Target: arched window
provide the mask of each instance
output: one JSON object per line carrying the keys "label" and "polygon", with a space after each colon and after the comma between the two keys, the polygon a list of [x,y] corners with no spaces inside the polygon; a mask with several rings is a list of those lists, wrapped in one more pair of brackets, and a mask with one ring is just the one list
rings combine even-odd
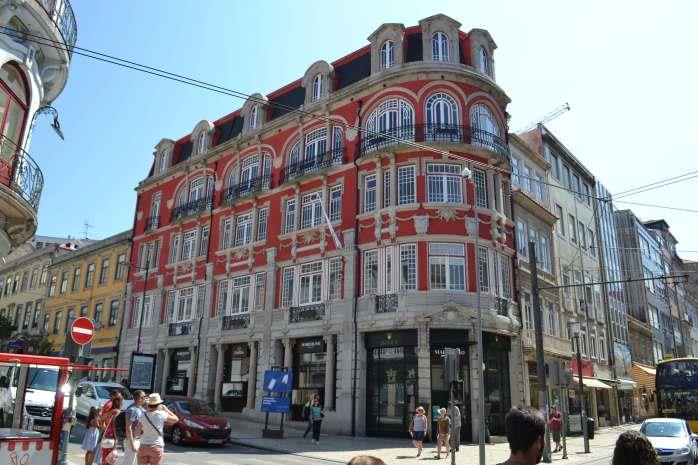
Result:
{"label": "arched window", "polygon": [[327,149],[327,128],[321,128],[316,130],[315,130],[306,135],[305,150],[303,164],[305,171],[312,171],[325,160],[324,159]]}
{"label": "arched window", "polygon": [[483,45],[479,49],[479,71],[491,77],[491,68],[489,58],[487,51]]}
{"label": "arched window", "polygon": [[[7,63],[0,68],[0,135],[5,137],[16,145],[20,144],[24,125],[28,102],[28,94],[24,79],[19,69],[13,64]],[[13,153],[12,149],[8,147],[8,150]]]}
{"label": "arched window", "polygon": [[448,37],[445,33],[441,32],[437,32],[432,35],[432,59],[435,61],[449,61],[449,48]]}
{"label": "arched window", "polygon": [[380,69],[386,69],[390,68],[394,65],[395,57],[394,55],[395,51],[395,46],[394,42],[390,40],[386,40],[380,47]]}
{"label": "arched window", "polygon": [[323,74],[319,73],[313,78],[312,91],[312,101],[314,102],[320,100],[323,95],[324,79]]}
{"label": "arched window", "polygon": [[425,132],[426,140],[443,140],[457,142],[462,141],[462,132],[459,123],[459,115],[458,106],[455,100],[449,95],[443,92],[439,92],[430,96],[426,102],[426,125]]}
{"label": "arched window", "polygon": [[488,147],[496,151],[504,150],[501,139],[501,130],[489,107],[483,104],[475,104],[470,111],[471,133],[471,139],[473,144]]}
{"label": "arched window", "polygon": [[401,139],[414,140],[414,111],[412,107],[406,100],[395,98],[383,102],[368,116],[366,124],[367,134],[365,134],[362,144],[362,150],[366,152],[377,150],[383,147],[399,144]]}
{"label": "arched window", "polygon": [[170,161],[171,151],[170,149],[164,149],[161,153],[158,160],[157,174],[162,174],[168,169]]}
{"label": "arched window", "polygon": [[291,166],[296,166],[299,164],[300,160],[300,141],[299,141],[294,144],[289,152],[288,159],[288,165]]}
{"label": "arched window", "polygon": [[254,105],[251,110],[250,113],[249,129],[255,129],[258,127],[259,123],[259,105]]}
{"label": "arched window", "polygon": [[196,142],[196,154],[199,155],[203,154],[206,151],[207,147],[207,135],[205,130],[203,130],[197,135]]}

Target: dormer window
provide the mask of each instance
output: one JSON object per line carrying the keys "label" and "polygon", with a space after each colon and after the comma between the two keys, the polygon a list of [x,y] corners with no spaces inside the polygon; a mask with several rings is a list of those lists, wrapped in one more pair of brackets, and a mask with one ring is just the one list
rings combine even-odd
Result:
{"label": "dormer window", "polygon": [[395,62],[395,44],[392,40],[387,40],[381,45],[380,52],[380,69],[386,69],[391,68]]}
{"label": "dormer window", "polygon": [[491,77],[491,68],[488,53],[484,46],[480,46],[478,54],[479,58],[479,71]]}
{"label": "dormer window", "polygon": [[441,32],[437,32],[432,35],[432,59],[435,61],[449,61],[449,48],[448,37],[445,33]]}
{"label": "dormer window", "polygon": [[170,161],[171,155],[171,149],[166,149],[161,152],[158,162],[156,172],[158,174],[162,174],[168,169]]}
{"label": "dormer window", "polygon": [[250,113],[250,117],[249,128],[252,129],[257,129],[259,125],[259,105],[254,105],[251,110]]}
{"label": "dormer window", "polygon": [[207,147],[207,135],[205,131],[201,131],[197,136],[196,141],[196,153],[197,155],[201,155],[206,151]]}
{"label": "dormer window", "polygon": [[312,90],[312,100],[313,102],[317,101],[321,99],[323,95],[324,82],[324,78],[322,74],[318,73],[313,79]]}

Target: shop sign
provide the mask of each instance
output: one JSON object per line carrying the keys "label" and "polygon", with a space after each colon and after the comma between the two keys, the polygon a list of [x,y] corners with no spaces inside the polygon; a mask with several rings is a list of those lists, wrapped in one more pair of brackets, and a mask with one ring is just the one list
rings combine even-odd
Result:
{"label": "shop sign", "polygon": [[407,346],[417,346],[417,330],[400,330],[398,331],[376,332],[367,333],[365,337],[366,347],[369,348],[394,347]]}
{"label": "shop sign", "polygon": [[[432,354],[444,357],[445,355],[446,348],[433,348],[432,346]],[[457,350],[460,356],[464,356],[466,355],[466,351],[464,349],[460,348],[449,348],[449,350]]]}
{"label": "shop sign", "polygon": [[191,351],[187,349],[182,349],[184,350],[178,350],[174,352],[174,359],[178,362],[192,361],[191,360]]}
{"label": "shop sign", "polygon": [[296,344],[296,348],[298,353],[310,353],[325,352],[323,337],[318,337],[316,338],[307,338],[299,340]]}
{"label": "shop sign", "polygon": [[[582,360],[582,373],[583,377],[587,377],[592,378],[594,377],[593,362],[586,360]],[[571,367],[575,377],[579,377],[579,373],[577,359],[575,356],[571,361]]]}
{"label": "shop sign", "polygon": [[242,344],[236,344],[232,346],[232,356],[239,357],[243,357],[247,355],[246,345]]}
{"label": "shop sign", "polygon": [[570,414],[568,416],[569,428],[569,432],[573,432],[577,433],[582,432],[582,418],[580,414],[574,415]]}

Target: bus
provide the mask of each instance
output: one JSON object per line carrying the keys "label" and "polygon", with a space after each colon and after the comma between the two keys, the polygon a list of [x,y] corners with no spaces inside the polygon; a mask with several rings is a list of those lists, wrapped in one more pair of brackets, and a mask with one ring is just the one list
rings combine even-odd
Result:
{"label": "bus", "polygon": [[658,416],[678,418],[687,420],[693,432],[698,432],[698,358],[689,357],[671,359],[662,361],[657,364],[655,385],[657,397]]}

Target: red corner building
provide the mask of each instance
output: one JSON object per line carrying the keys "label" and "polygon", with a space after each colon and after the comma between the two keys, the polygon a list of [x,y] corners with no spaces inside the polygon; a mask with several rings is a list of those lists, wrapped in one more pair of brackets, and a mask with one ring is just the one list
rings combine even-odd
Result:
{"label": "red corner building", "polygon": [[503,418],[510,406],[523,402],[522,350],[513,294],[514,231],[511,217],[509,152],[507,142],[507,96],[495,81],[494,42],[486,30],[461,31],[459,22],[437,14],[409,27],[394,23],[382,24],[368,39],[370,44],[331,63],[319,59],[301,78],[267,95],[253,94],[241,108],[213,122],[200,120],[190,133],[176,140],[162,139],[155,148],[153,167],[139,187],[119,366],[127,366],[133,351],[155,355],[155,388],[163,393],[194,396],[215,402],[218,408],[261,420],[264,370],[283,366],[293,373],[291,420],[301,420],[303,405],[317,392],[326,408],[324,427],[328,432],[404,436],[411,413],[420,405],[429,410],[446,404],[449,395],[444,378],[443,348],[460,349],[462,382],[455,396],[462,402],[464,441],[477,436],[478,377],[475,339],[478,287],[483,315],[486,405],[490,434],[504,434]]}

